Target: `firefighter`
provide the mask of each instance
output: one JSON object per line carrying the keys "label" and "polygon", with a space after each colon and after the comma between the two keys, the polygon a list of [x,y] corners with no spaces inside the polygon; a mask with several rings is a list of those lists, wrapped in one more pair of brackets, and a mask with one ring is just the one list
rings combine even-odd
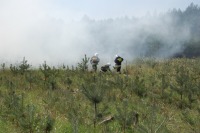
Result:
{"label": "firefighter", "polygon": [[91,65],[92,63],[92,67],[95,72],[97,71],[97,66],[100,60],[98,56],[100,54],[96,53],[95,52],[94,57],[93,55],[91,59],[90,60]]}
{"label": "firefighter", "polygon": [[115,67],[114,67],[118,73],[121,73],[121,65],[124,59],[118,55],[116,55],[116,57],[114,61],[115,63]]}
{"label": "firefighter", "polygon": [[109,63],[107,63],[107,64],[101,67],[101,70],[104,72],[110,71],[111,72],[110,68],[111,64]]}

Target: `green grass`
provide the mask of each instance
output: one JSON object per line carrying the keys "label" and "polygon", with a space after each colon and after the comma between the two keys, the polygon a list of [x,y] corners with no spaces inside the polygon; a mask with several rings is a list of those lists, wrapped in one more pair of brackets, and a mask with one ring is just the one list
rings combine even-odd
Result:
{"label": "green grass", "polygon": [[[143,132],[180,132],[184,133],[191,132],[198,132],[200,129],[200,88],[200,59],[187,59],[183,58],[181,59],[175,59],[158,61],[150,59],[139,59],[131,64],[123,67],[122,74],[112,73],[103,73],[99,72],[95,73],[86,70],[78,69],[73,70],[60,68],[51,68],[47,70],[35,69],[34,70],[28,69],[22,74],[17,71],[13,72],[8,69],[0,71],[0,101],[1,105],[0,116],[0,132],[7,132],[14,133],[26,132],[30,133],[39,132],[65,133],[72,132],[128,132],[134,132],[138,133]],[[100,124],[107,116],[111,116],[115,118],[102,124]],[[138,122],[134,124],[136,122],[135,113],[139,113]],[[47,75],[46,80],[44,73]]]}

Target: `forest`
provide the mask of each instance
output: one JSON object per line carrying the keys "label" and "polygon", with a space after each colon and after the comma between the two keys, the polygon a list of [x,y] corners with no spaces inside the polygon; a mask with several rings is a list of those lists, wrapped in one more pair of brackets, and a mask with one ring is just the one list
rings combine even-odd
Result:
{"label": "forest", "polygon": [[184,47],[182,51],[176,55],[174,56],[184,57],[188,57],[190,58],[195,57],[199,57],[200,55],[200,50],[199,52],[200,45],[200,41],[199,37],[200,33],[200,24],[198,23],[200,19],[200,7],[197,5],[193,5],[195,4],[191,3],[190,6],[187,7],[185,11],[177,10],[176,9],[172,10],[169,14],[176,17],[176,21],[175,24],[178,28],[181,25],[189,25],[190,32],[191,36],[188,40],[184,42]]}
{"label": "forest", "polygon": [[132,17],[124,16],[126,17],[113,18],[102,20],[94,20],[86,16],[82,19],[81,23],[85,24],[91,38],[95,40],[96,46],[100,49],[104,49],[105,53],[109,53],[111,51],[120,51],[125,55],[132,57],[154,57],[161,58],[182,57],[186,57],[191,58],[200,56],[200,38],[199,40],[200,32],[200,7],[192,3],[184,10],[176,9],[169,9],[169,11],[164,13],[160,13],[148,14],[141,18]]}

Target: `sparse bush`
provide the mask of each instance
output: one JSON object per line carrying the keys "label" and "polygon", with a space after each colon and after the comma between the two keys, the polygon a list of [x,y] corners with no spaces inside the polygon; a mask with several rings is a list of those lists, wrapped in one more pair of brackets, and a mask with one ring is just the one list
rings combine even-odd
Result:
{"label": "sparse bush", "polygon": [[132,86],[131,87],[132,91],[134,91],[138,96],[142,98],[142,97],[146,97],[147,95],[147,88],[146,90],[144,79],[142,77],[136,76],[134,80],[132,82]]}
{"label": "sparse bush", "polygon": [[43,124],[44,132],[46,133],[50,133],[53,129],[55,123],[55,119],[50,116],[51,115],[48,115],[44,117],[43,120]]}
{"label": "sparse bush", "polygon": [[82,84],[82,85],[81,89],[83,94],[94,104],[94,127],[96,127],[97,117],[98,112],[97,107],[97,103],[98,105],[101,101],[102,103],[103,98],[105,95],[105,86],[104,86],[102,81],[101,78],[102,77],[96,79],[95,77],[93,83],[86,84]]}
{"label": "sparse bush", "polygon": [[85,57],[83,58],[81,63],[78,63],[78,70],[85,71],[89,70],[88,69],[88,63],[90,58],[87,57],[85,53]]}
{"label": "sparse bush", "polygon": [[3,71],[5,71],[6,66],[5,63],[2,63],[1,66]]}
{"label": "sparse bush", "polygon": [[42,65],[41,67],[40,65],[40,71],[43,73],[44,77],[44,78],[45,83],[50,76],[51,74],[51,67],[46,64],[46,60]]}
{"label": "sparse bush", "polygon": [[27,62],[29,61],[25,60],[25,56],[19,66],[19,70],[21,74],[23,74],[28,71],[28,70],[30,67],[30,66]]}

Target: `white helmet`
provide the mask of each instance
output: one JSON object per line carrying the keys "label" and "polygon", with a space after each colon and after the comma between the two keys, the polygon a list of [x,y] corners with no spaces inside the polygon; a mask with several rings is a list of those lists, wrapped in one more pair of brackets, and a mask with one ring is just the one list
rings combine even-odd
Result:
{"label": "white helmet", "polygon": [[118,57],[117,53],[116,56],[117,57]]}
{"label": "white helmet", "polygon": [[107,65],[110,66],[112,65],[108,62]]}
{"label": "white helmet", "polygon": [[97,56],[100,54],[96,53],[93,55]]}

